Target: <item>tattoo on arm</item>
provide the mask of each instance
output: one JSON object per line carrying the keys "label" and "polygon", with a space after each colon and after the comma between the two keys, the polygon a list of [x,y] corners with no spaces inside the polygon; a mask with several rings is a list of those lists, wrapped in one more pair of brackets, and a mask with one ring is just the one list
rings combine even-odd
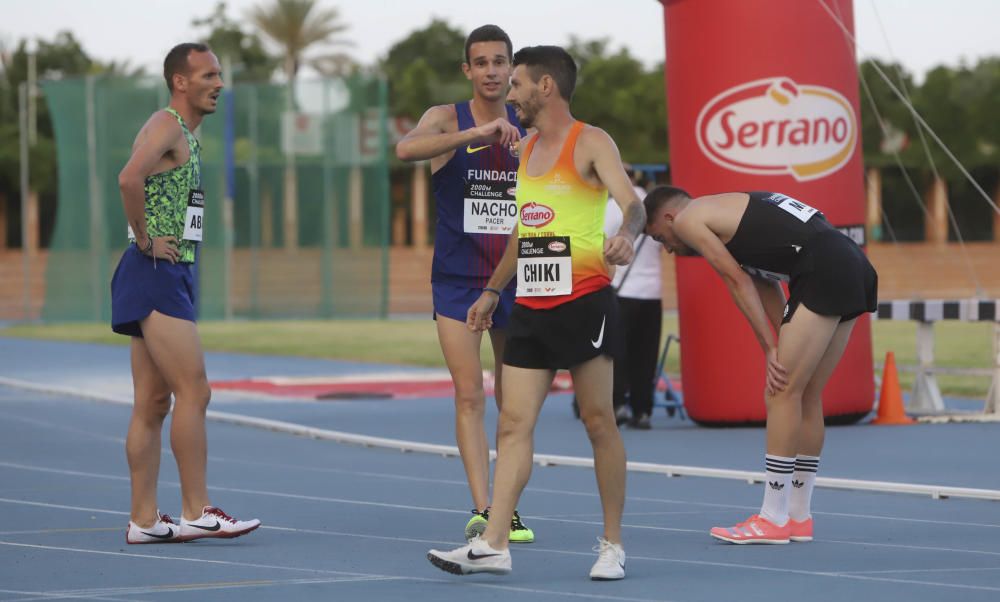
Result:
{"label": "tattoo on arm", "polygon": [[646,216],[645,209],[642,203],[632,203],[629,206],[623,218],[622,231],[630,233],[632,239],[635,239],[644,230],[646,223]]}

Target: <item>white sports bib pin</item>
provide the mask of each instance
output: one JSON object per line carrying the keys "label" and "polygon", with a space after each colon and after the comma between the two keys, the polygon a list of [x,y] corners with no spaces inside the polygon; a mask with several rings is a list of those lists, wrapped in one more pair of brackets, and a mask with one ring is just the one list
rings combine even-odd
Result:
{"label": "white sports bib pin", "polygon": [[569,236],[548,236],[546,237],[527,237],[518,239],[518,265],[517,296],[547,296],[568,295],[572,293],[572,262]]}

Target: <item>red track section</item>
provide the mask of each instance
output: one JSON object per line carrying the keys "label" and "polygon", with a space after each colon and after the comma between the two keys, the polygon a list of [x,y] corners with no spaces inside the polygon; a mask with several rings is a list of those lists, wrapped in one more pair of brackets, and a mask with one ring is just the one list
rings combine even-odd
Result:
{"label": "red track section", "polygon": [[[447,375],[407,378],[396,373],[389,375],[367,374],[350,377],[337,376],[326,379],[319,377],[275,377],[220,381],[212,381],[212,389],[249,392],[279,397],[322,400],[326,399],[383,398],[405,399],[443,397],[451,397],[455,394],[452,382]],[[568,372],[558,372],[553,382],[551,392],[572,392],[572,380]],[[487,372],[484,376],[485,395],[493,395],[493,377]],[[665,388],[662,379],[656,388],[662,392]],[[679,389],[679,384],[674,380],[674,387]]]}

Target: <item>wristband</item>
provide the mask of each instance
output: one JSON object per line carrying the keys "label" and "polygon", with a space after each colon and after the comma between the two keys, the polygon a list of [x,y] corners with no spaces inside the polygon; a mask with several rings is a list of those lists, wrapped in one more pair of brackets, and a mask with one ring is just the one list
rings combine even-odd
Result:
{"label": "wristband", "polygon": [[499,297],[502,296],[501,291],[491,287],[484,287],[482,292],[490,292],[495,294]]}

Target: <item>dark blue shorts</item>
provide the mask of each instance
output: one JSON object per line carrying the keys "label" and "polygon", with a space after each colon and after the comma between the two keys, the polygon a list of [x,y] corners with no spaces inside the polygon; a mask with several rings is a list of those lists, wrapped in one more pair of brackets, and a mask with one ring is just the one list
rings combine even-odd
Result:
{"label": "dark blue shorts", "polygon": [[132,244],[124,252],[114,273],[111,284],[112,310],[112,328],[115,333],[131,336],[142,337],[140,322],[151,314],[154,310],[165,315],[194,322],[196,318],[195,305],[194,264],[184,263],[173,264],[165,260],[157,260],[154,267],[153,259],[144,255]]}
{"label": "dark blue shorts", "polygon": [[[467,311],[482,293],[482,288],[469,288],[440,283],[432,281],[432,291],[434,311],[434,315],[440,315],[463,322],[467,319]],[[499,304],[493,315],[493,327],[502,329],[506,327],[509,317],[514,305],[515,291],[512,287],[508,287],[501,295]]]}

